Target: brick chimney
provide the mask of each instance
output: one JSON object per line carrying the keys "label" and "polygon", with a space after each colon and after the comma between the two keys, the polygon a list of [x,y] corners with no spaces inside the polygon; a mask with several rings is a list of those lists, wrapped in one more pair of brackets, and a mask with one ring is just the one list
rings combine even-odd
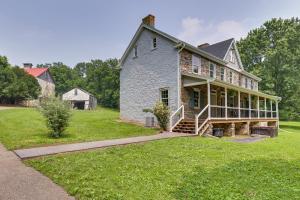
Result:
{"label": "brick chimney", "polygon": [[23,63],[23,68],[32,68],[33,64],[31,63]]}
{"label": "brick chimney", "polygon": [[209,43],[204,43],[202,44],[197,46],[199,49],[208,47],[209,45]]}
{"label": "brick chimney", "polygon": [[150,26],[154,27],[155,25],[155,16],[150,14],[149,15],[143,18],[142,21],[143,23],[149,26]]}

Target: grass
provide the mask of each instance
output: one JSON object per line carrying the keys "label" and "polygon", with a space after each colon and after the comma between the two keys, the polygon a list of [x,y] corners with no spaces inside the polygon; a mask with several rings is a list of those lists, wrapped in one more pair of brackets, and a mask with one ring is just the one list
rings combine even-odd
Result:
{"label": "grass", "polygon": [[40,158],[26,161],[26,164],[35,168],[66,189],[68,193],[79,199],[195,199],[271,199],[300,199],[300,122],[283,122],[282,127],[291,132],[280,132],[279,137],[254,143],[244,144],[230,142],[223,139],[214,139],[197,137],[169,139],[151,142],[84,152],[71,153]]}
{"label": "grass", "polygon": [[35,109],[24,108],[3,110],[0,111],[0,142],[6,146],[9,150],[28,147],[39,146],[61,143],[67,143],[83,141],[100,140],[116,138],[128,137],[153,134],[157,132],[157,129],[151,129],[131,124],[121,122],[118,120],[119,116],[119,111],[99,107],[96,111],[74,111],[73,110],[69,128],[66,130],[66,134],[61,138],[57,139],[49,137],[49,132],[45,125],[45,121],[39,112]]}

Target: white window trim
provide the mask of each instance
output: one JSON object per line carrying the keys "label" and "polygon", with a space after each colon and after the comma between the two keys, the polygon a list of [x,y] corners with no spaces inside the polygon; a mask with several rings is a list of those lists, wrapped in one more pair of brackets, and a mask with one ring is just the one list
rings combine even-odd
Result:
{"label": "white window trim", "polygon": [[234,80],[233,76],[233,72],[231,70],[229,73],[229,83],[233,84],[233,78]]}
{"label": "white window trim", "polygon": [[[198,88],[193,88],[193,92],[197,92],[198,94],[198,106],[194,106],[194,109],[200,109],[200,94],[201,96],[200,89]],[[193,101],[195,100],[195,97],[192,98],[194,98]]]}
{"label": "white window trim", "polygon": [[[212,62],[209,62],[209,77],[214,78],[216,78],[216,64]],[[210,76],[211,68],[210,70],[211,64],[214,66],[213,73],[213,77]]]}
{"label": "white window trim", "polygon": [[235,63],[234,57],[234,53],[233,50],[230,50],[230,62]]}
{"label": "white window trim", "polygon": [[248,79],[249,78],[245,77],[245,83],[244,87],[247,88],[248,88]]}
{"label": "white window trim", "polygon": [[168,108],[170,105],[170,94],[169,90],[170,92],[169,88],[160,88],[159,91],[159,98],[160,102],[163,102],[162,93],[162,91],[168,91],[168,99],[167,97],[168,103]]}
{"label": "white window trim", "polygon": [[[197,74],[201,74],[201,57],[194,55],[192,55],[192,73]],[[197,65],[193,62],[194,60],[194,58],[199,59],[199,65]],[[197,67],[198,72],[196,72],[198,73],[194,72],[194,66]]]}

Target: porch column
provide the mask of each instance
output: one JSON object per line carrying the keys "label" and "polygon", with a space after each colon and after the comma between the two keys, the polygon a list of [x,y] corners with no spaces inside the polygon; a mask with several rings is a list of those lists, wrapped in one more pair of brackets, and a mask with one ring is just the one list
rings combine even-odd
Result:
{"label": "porch column", "polygon": [[265,118],[267,118],[267,110],[266,97],[264,99],[264,104],[265,114]]}
{"label": "porch column", "polygon": [[279,118],[279,114],[278,105],[278,100],[276,100],[276,114],[277,120]]}
{"label": "porch column", "polygon": [[228,113],[227,106],[228,106],[227,103],[227,87],[225,87],[225,116],[226,120],[228,117]]}
{"label": "porch column", "polygon": [[273,118],[273,113],[272,104],[272,100],[270,98],[270,102],[271,114],[271,118]]}
{"label": "porch column", "polygon": [[258,118],[260,118],[260,106],[259,102],[260,100],[259,101],[260,97],[258,95],[257,98],[257,108],[258,114]]}
{"label": "porch column", "polygon": [[241,118],[241,115],[240,112],[241,114],[240,109],[240,92],[238,89],[238,118]]}
{"label": "porch column", "polygon": [[208,106],[208,117],[210,120],[211,116],[211,96],[210,92],[211,94],[210,89],[210,83],[208,80],[207,85],[207,92]]}
{"label": "porch column", "polygon": [[248,108],[249,106],[248,110],[249,108],[249,118],[251,118],[251,95],[252,94],[248,93],[248,99],[249,103]]}

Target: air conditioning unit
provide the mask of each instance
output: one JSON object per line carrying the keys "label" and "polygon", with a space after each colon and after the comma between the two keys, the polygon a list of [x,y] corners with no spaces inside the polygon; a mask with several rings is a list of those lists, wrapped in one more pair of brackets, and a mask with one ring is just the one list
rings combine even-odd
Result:
{"label": "air conditioning unit", "polygon": [[146,119],[145,126],[148,127],[154,127],[154,117],[147,116]]}

